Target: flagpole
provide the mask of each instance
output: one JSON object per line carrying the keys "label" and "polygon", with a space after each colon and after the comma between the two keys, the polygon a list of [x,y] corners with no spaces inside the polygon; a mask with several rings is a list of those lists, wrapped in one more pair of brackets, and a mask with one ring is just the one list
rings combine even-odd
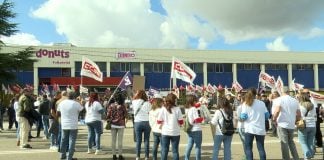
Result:
{"label": "flagpole", "polygon": [[112,98],[121,84],[122,82],[122,81],[129,72],[130,71],[127,71],[121,80],[118,85],[115,89],[113,93],[111,95],[108,101],[108,104]]}

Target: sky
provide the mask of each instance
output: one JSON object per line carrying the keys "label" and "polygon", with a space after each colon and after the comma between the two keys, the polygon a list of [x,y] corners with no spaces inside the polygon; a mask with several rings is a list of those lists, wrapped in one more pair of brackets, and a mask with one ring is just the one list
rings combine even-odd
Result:
{"label": "sky", "polygon": [[16,6],[12,9],[18,16],[11,21],[19,24],[17,33],[9,37],[0,37],[7,45],[52,45],[56,43],[69,43],[81,47],[133,48],[181,49],[224,50],[259,51],[279,51],[324,52],[324,0],[286,0],[282,1],[274,0],[206,0],[202,1],[194,0],[11,0]]}

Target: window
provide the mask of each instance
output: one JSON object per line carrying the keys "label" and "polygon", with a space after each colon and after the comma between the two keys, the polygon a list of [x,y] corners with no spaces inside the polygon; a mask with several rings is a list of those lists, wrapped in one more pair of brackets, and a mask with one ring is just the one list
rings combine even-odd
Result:
{"label": "window", "polygon": [[240,70],[260,70],[260,64],[237,64],[237,68]]}
{"label": "window", "polygon": [[265,64],[265,69],[268,70],[287,70],[287,65],[285,64]]}
{"label": "window", "polygon": [[129,71],[134,72],[140,72],[140,63],[130,62],[111,62],[110,65],[111,71],[116,72],[125,72]]}
{"label": "window", "polygon": [[80,72],[81,70],[82,62],[80,62],[76,61],[75,64],[75,70],[76,72]]}
{"label": "window", "polygon": [[293,64],[292,66],[293,70],[313,70],[313,65],[311,64]]}
{"label": "window", "polygon": [[144,66],[144,72],[149,73],[149,72],[162,73],[171,72],[171,63],[145,63]]}
{"label": "window", "polygon": [[71,68],[62,68],[61,72],[62,70],[62,77],[71,77]]}
{"label": "window", "polygon": [[232,72],[232,64],[225,63],[225,64],[209,63],[207,65],[207,72],[213,72],[217,73],[228,72]]}
{"label": "window", "polygon": [[318,69],[320,70],[324,70],[324,64],[318,64]]}
{"label": "window", "polygon": [[187,64],[195,73],[203,73],[203,64],[201,63],[191,63]]}

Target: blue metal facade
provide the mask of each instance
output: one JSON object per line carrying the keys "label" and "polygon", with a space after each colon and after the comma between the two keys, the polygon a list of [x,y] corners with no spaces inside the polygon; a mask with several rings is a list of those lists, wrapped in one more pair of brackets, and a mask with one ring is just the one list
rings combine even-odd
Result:
{"label": "blue metal facade", "polygon": [[208,83],[210,83],[210,84],[218,86],[220,83],[223,87],[225,86],[230,87],[232,86],[233,78],[232,72],[224,72],[222,73],[208,73],[207,75],[208,79]]}
{"label": "blue metal facade", "polygon": [[260,70],[238,70],[237,75],[238,82],[240,83],[243,88],[250,88],[252,87],[257,88],[258,86],[258,79],[260,72]]}
{"label": "blue metal facade", "polygon": [[295,82],[298,83],[303,84],[305,88],[314,88],[314,71],[312,70],[293,70],[292,73],[293,80],[295,77]]}

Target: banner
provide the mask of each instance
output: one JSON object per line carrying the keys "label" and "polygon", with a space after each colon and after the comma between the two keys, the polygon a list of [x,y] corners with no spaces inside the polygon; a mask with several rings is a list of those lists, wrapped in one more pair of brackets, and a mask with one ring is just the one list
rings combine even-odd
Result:
{"label": "banner", "polygon": [[276,82],[274,77],[269,75],[270,74],[268,74],[264,72],[260,72],[259,77],[259,82],[261,82],[265,83],[268,87],[273,88],[277,87],[276,86]]}
{"label": "banner", "polygon": [[209,83],[208,83],[207,87],[207,91],[210,93],[215,93],[216,91],[214,87]]}
{"label": "banner", "polygon": [[82,86],[81,84],[80,87],[80,93],[88,93],[88,89],[87,88]]}
{"label": "banner", "polygon": [[171,74],[171,78],[175,78],[180,79],[191,84],[192,84],[194,80],[196,77],[196,73],[189,67],[179,60],[174,57],[173,56],[172,63]]}
{"label": "banner", "polygon": [[295,91],[296,91],[300,90],[304,88],[304,85],[297,83],[295,83],[295,79],[293,79],[291,83],[291,89]]}
{"label": "banner", "polygon": [[80,75],[82,76],[86,76],[94,79],[101,82],[103,81],[103,74],[100,70],[96,63],[87,58],[83,56],[82,59],[82,66]]}
{"label": "banner", "polygon": [[160,92],[157,88],[150,86],[149,90],[148,91],[148,95],[153,97],[155,93],[156,94],[160,93]]}
{"label": "banner", "polygon": [[232,83],[232,87],[235,91],[237,93],[241,91],[242,89],[243,91],[243,87],[237,82],[239,81],[236,81]]}
{"label": "banner", "polygon": [[324,103],[324,95],[311,91],[310,92],[310,96],[318,103]]}
{"label": "banner", "polygon": [[279,75],[276,83],[276,88],[279,94],[282,95],[284,90],[283,91],[284,87],[283,89],[284,85],[283,82],[280,76]]}
{"label": "banner", "polygon": [[130,72],[128,70],[127,72],[123,77],[119,85],[119,88],[123,89],[121,90],[126,90],[127,86],[129,86],[133,84],[133,78]]}

